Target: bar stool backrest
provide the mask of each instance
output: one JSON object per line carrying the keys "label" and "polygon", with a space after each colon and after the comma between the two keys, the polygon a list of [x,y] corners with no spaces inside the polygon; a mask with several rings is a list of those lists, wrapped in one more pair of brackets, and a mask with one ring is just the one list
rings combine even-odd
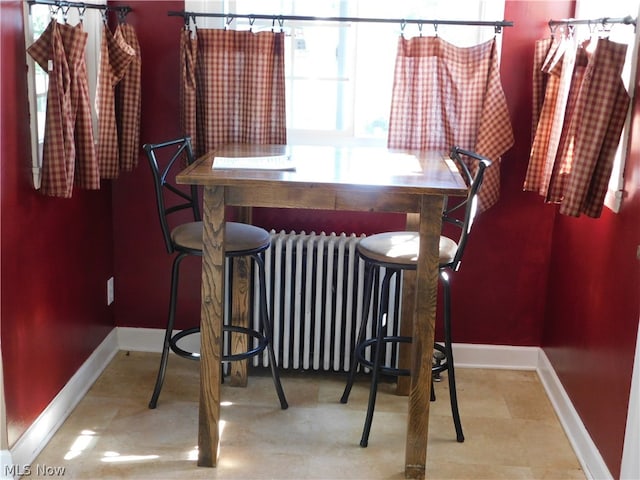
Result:
{"label": "bar stool backrest", "polygon": [[190,138],[185,137],[161,143],[145,144],[143,148],[147,155],[153,176],[156,199],[157,209],[164,240],[168,253],[173,253],[175,248],[171,239],[171,227],[168,219],[174,213],[186,210],[191,210],[190,218],[183,220],[186,222],[201,221],[201,216],[198,198],[198,189],[196,185],[191,185],[188,189],[178,186],[175,182],[175,174],[180,170],[191,164],[195,159]]}
{"label": "bar stool backrest", "polygon": [[[469,188],[467,196],[464,200],[456,203],[452,206],[447,205],[443,214],[442,220],[459,228],[460,232],[457,242],[458,246],[457,250],[452,262],[446,265],[455,271],[459,269],[466,244],[477,212],[478,202],[478,194],[482,184],[485,170],[491,165],[491,161],[487,158],[473,152],[454,146],[450,153],[450,158],[455,161],[458,168]],[[461,220],[459,210],[464,208],[464,212]]]}

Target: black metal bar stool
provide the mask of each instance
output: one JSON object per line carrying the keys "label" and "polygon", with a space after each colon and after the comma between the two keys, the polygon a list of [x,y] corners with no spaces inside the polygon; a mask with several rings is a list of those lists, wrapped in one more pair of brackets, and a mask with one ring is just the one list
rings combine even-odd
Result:
{"label": "black metal bar stool", "polygon": [[[416,270],[419,247],[419,236],[417,232],[400,231],[376,234],[362,239],[357,247],[359,255],[365,260],[366,271],[364,309],[358,336],[353,350],[347,383],[340,402],[347,403],[359,364],[371,369],[371,382],[367,413],[360,443],[362,447],[367,447],[373,416],[380,373],[395,376],[409,376],[411,370],[398,368],[392,365],[384,365],[382,361],[388,344],[411,343],[411,337],[396,335],[388,331],[389,287],[392,278],[404,270]],[[443,289],[444,344],[435,343],[434,348],[438,360],[433,364],[432,375],[436,376],[447,370],[451,406],[457,441],[464,441],[457,400],[451,333],[451,316],[450,273],[458,270],[476,212],[477,195],[483,180],[484,171],[492,162],[476,153],[453,147],[450,156],[456,163],[469,188],[468,194],[463,201],[445,209],[442,224],[449,223],[459,228],[457,240],[441,234],[439,246],[439,278]],[[374,338],[365,339],[375,275],[380,275],[381,269],[385,269],[381,287],[380,302],[376,317],[375,334]],[[371,349],[371,360],[367,360],[366,349]],[[461,220],[455,215],[457,211],[464,212]],[[469,165],[462,159],[461,155],[467,157]],[[432,388],[431,401],[436,399]],[[475,171],[475,175],[471,174],[470,168]]]}
{"label": "black metal bar stool", "polygon": [[[182,357],[199,361],[199,354],[185,350],[178,345],[179,340],[200,332],[199,326],[186,329],[174,334],[175,316],[176,312],[180,265],[183,259],[189,256],[203,256],[203,228],[199,208],[197,187],[193,185],[188,193],[173,184],[174,172],[195,161],[189,137],[185,137],[162,143],[144,145],[153,175],[157,207],[163,236],[168,253],[175,255],[172,268],[169,312],[160,365],[154,390],[148,408],[155,408],[163,385],[170,350]],[[262,254],[271,244],[270,234],[264,229],[244,223],[229,222],[225,223],[225,254],[232,267],[234,257],[250,257],[258,270],[259,287],[260,323],[259,330],[238,326],[223,324],[223,333],[246,335],[255,342],[248,342],[249,347],[246,351],[222,355],[222,362],[238,361],[250,358],[267,350],[272,377],[282,409],[287,409],[288,405],[279,376],[272,341],[272,329],[267,310],[265,270]],[[171,214],[183,210],[190,210],[194,221],[183,223],[170,229],[168,218]],[[178,203],[167,205],[164,198],[171,193]]]}

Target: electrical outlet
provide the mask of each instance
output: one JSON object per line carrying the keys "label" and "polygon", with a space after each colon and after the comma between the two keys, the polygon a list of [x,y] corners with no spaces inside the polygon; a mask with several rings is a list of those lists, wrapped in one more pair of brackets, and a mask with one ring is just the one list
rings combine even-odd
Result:
{"label": "electrical outlet", "polygon": [[110,277],[107,282],[107,305],[111,305],[114,301],[114,277]]}

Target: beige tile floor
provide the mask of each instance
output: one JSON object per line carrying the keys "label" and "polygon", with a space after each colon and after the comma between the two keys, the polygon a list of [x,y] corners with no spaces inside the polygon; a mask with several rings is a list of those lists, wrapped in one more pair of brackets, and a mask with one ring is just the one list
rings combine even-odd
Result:
{"label": "beige tile floor", "polygon": [[[35,469],[64,467],[64,479],[118,478],[155,479],[173,478],[272,479],[402,479],[407,398],[395,396],[390,382],[381,386],[368,449],[359,447],[368,393],[366,380],[362,378],[355,385],[348,405],[338,403],[344,384],[344,375],[283,373],[283,383],[290,406],[288,410],[280,410],[271,378],[262,372],[252,372],[247,389],[222,386],[222,418],[225,423],[222,435],[219,465],[216,469],[196,467],[198,407],[198,363],[172,356],[158,409],[149,411],[147,404],[154,383],[159,354],[119,352],[95,384],[32,465],[35,478]],[[494,370],[458,369],[458,392],[466,442],[457,444],[450,413],[446,380],[436,384],[437,401],[431,404],[427,473],[427,478],[484,479],[576,479],[585,477],[535,372]]]}

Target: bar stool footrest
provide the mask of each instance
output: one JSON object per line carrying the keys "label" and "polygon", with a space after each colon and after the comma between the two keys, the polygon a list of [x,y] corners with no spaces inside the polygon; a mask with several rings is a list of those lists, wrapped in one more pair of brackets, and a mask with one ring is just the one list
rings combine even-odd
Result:
{"label": "bar stool footrest", "polygon": [[[244,352],[234,354],[222,355],[221,362],[229,362],[243,360],[253,357],[263,352],[266,348],[268,344],[268,340],[266,336],[255,330],[246,327],[223,325],[223,332],[243,334],[258,340],[257,346]],[[200,359],[200,353],[188,351],[176,345],[180,340],[188,336],[200,333],[200,327],[195,327],[183,330],[173,335],[170,340],[169,344],[172,351],[179,356],[185,358],[196,361]]]}
{"label": "bar stool footrest", "polygon": [[[377,344],[379,339],[375,338],[372,338],[364,341],[358,346],[357,353],[357,361],[366,368],[373,370],[374,366],[372,361],[366,359],[364,355],[365,349],[370,346]],[[386,365],[382,365],[378,368],[381,373],[394,376],[411,376],[410,370]],[[406,336],[385,336],[380,339],[384,344],[391,343],[411,343],[413,338]]]}
{"label": "bar stool footrest", "polygon": [[180,357],[185,358],[192,360],[199,360],[200,356],[199,352],[192,352],[185,350],[181,348],[177,345],[178,341],[188,336],[200,333],[200,327],[192,327],[194,328],[185,329],[173,335],[169,341],[169,346],[172,351]]}
{"label": "bar stool footrest", "polygon": [[[439,358],[437,364],[435,361],[432,366],[432,373],[435,375],[448,370],[448,356],[445,346],[438,343],[434,343],[434,351],[441,352],[443,358]],[[366,359],[364,355],[365,349],[377,343],[377,338],[372,338],[366,340],[359,345],[357,351],[357,360],[360,364],[369,369],[373,369],[373,362]],[[410,376],[410,370],[384,365],[379,367],[380,372],[387,375],[398,376]],[[386,336],[381,339],[385,344],[392,343],[411,343],[411,337],[405,336]]]}
{"label": "bar stool footrest", "polygon": [[258,343],[256,347],[240,353],[234,354],[223,355],[221,359],[222,362],[229,362],[243,360],[256,356],[264,351],[268,344],[268,340],[266,336],[256,330],[244,327],[226,325],[222,327],[224,332],[240,333],[254,338],[258,340]]}

